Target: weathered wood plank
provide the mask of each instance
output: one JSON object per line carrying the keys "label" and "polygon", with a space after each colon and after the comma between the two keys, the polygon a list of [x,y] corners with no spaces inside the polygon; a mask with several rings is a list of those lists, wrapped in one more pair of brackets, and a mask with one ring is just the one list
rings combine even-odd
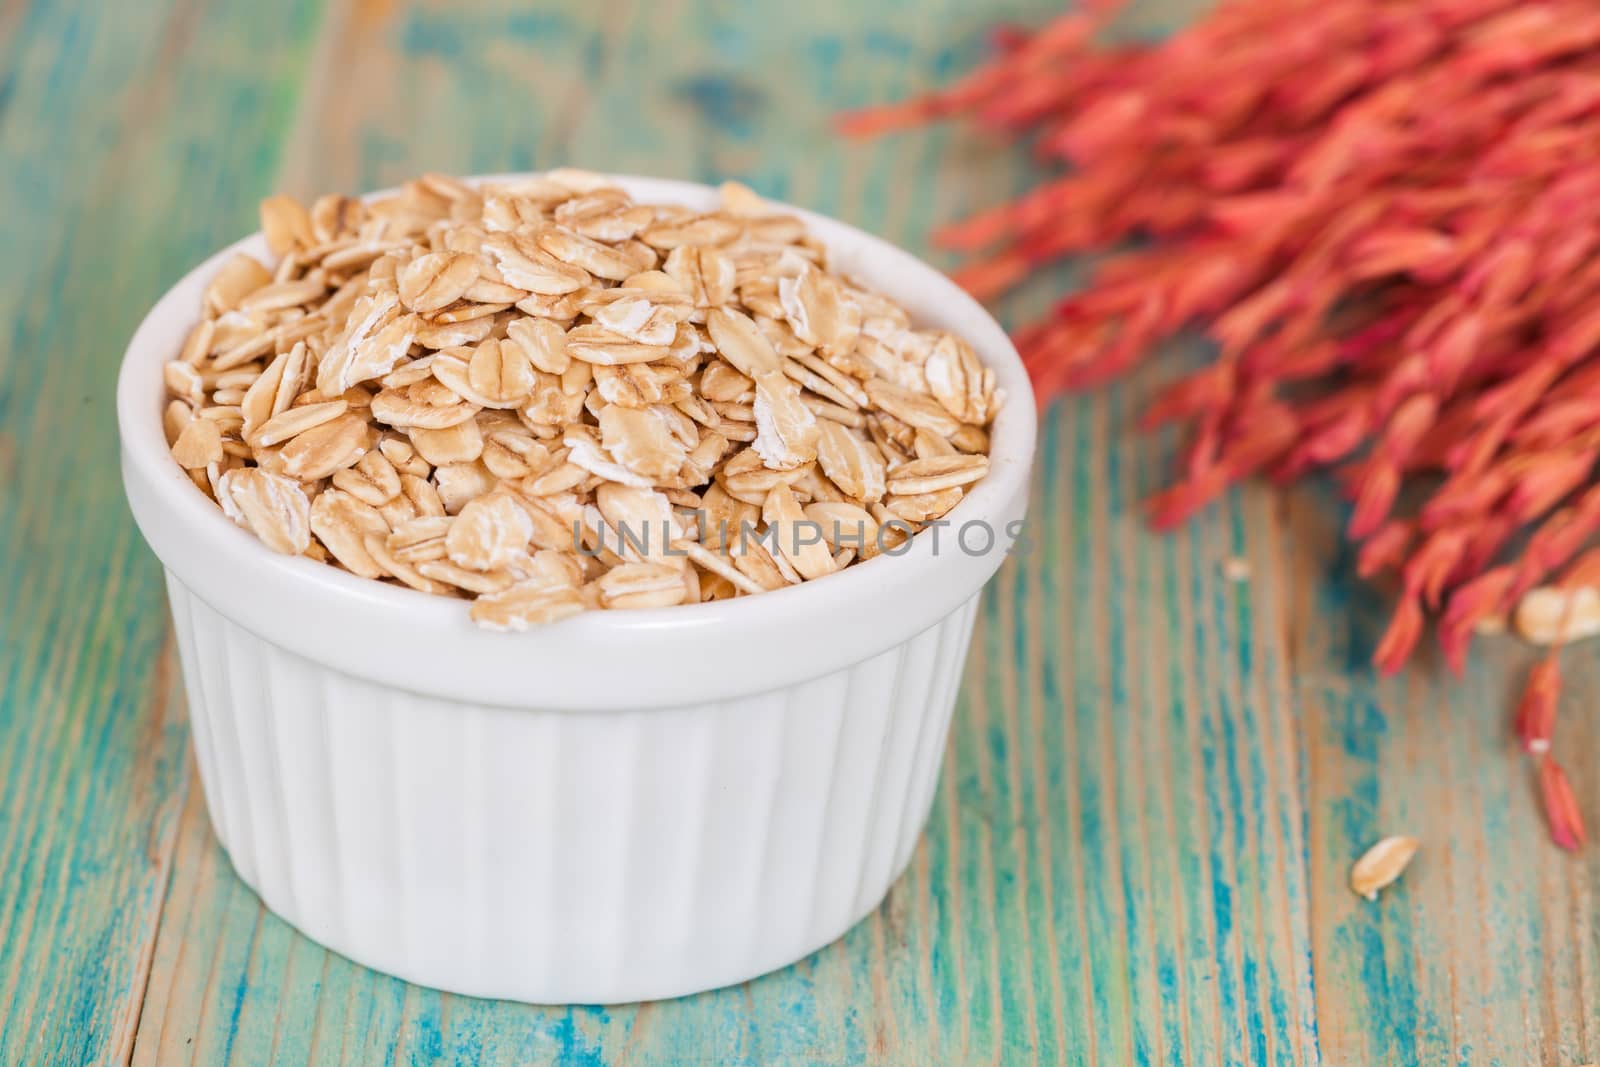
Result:
{"label": "weathered wood plank", "polygon": [[[1570,1064],[1600,1059],[1600,935],[1593,921],[1600,903],[1600,861],[1592,849],[1574,858],[1547,842],[1530,761],[1516,749],[1508,715],[1532,655],[1507,639],[1479,641],[1465,678],[1453,679],[1430,653],[1397,680],[1377,682],[1364,662],[1386,620],[1387,600],[1335,577],[1351,568],[1336,536],[1337,509],[1309,496],[1296,498],[1287,515],[1288,539],[1297,551],[1282,589],[1289,606],[1293,673],[1304,720],[1307,752],[1315,950],[1322,1043],[1328,1062]],[[1421,837],[1423,850],[1403,880],[1374,906],[1351,895],[1342,885],[1350,860],[1378,837],[1402,831]],[[1600,684],[1592,650],[1579,647],[1564,656],[1568,687],[1557,738],[1558,751],[1580,755],[1598,750],[1600,727],[1592,699]],[[1596,796],[1594,766],[1576,757],[1568,761],[1580,796]]]}
{"label": "weathered wood plank", "polygon": [[[1120,395],[1074,404],[1050,424],[1039,477],[1038,550],[1010,564],[987,602],[929,835],[907,876],[869,921],[799,966],[739,988],[656,1006],[551,1010],[474,1001],[405,986],[325,954],[260,910],[229,875],[194,801],[186,811],[170,906],[186,919],[163,929],[136,1059],[263,1062],[268,1053],[333,1061],[519,1057],[668,1063],[710,1055],[733,1062],[1236,1061],[1303,1062],[1314,1059],[1299,797],[1288,704],[1275,663],[1279,627],[1215,577],[1223,549],[1264,512],[1260,501],[1168,542],[1143,534],[1131,503],[1148,484],[1151,447],[1120,451],[1125,402]],[[467,10],[431,3],[349,6],[331,21],[281,183],[300,192],[390,184],[424,167],[466,171],[564,164],[702,178],[741,177],[766,192],[838,214],[918,248],[930,223],[987,202],[1026,173],[1022,158],[947,129],[843,147],[825,129],[830,111],[944,79],[970,63],[995,18],[1034,18],[1052,5],[1022,1],[983,12],[906,3],[775,7],[759,16],[721,4],[666,3],[580,16],[485,2]],[[315,1016],[293,1009],[316,989]],[[1010,308],[1037,307],[1041,289]]]}
{"label": "weathered wood plank", "polygon": [[[0,319],[8,328],[0,353],[0,710],[0,1000],[0,1063],[85,1063],[124,1059],[131,1047],[187,776],[182,761],[185,734],[155,562],[142,550],[121,501],[110,387],[126,339],[151,299],[198,253],[249,226],[247,202],[267,174],[305,58],[297,40],[307,9],[283,5],[268,15],[240,2],[206,9],[194,3],[101,4],[37,2],[0,5],[0,196],[6,204],[0,274]],[[228,78],[224,63],[252,69],[248,85]]]}
{"label": "weathered wood plank", "polygon": [[[1174,368],[1150,367],[1124,388],[1063,405],[1044,427],[1030,552],[1010,562],[986,598],[928,835],[884,906],[845,938],[793,968],[737,988],[660,1005],[545,1009],[447,996],[374,974],[312,944],[263,910],[218,849],[186,766],[156,571],[119,507],[107,395],[84,385],[107,377],[142,306],[198,255],[251,226],[254,199],[267,189],[373,188],[426,168],[472,172],[564,164],[702,178],[734,177],[922,249],[927,228],[1019,187],[1029,170],[1022,154],[949,129],[841,146],[825,127],[830,112],[946,79],[972,62],[994,20],[1037,21],[1054,2],[1018,0],[975,11],[955,1],[750,6],[709,0],[576,6],[410,0],[258,6],[242,0],[103,6],[0,2],[0,189],[31,209],[2,222],[12,255],[0,261],[0,321],[13,324],[0,358],[0,715],[0,1062],[92,1061],[126,1055],[138,1062],[746,1062],[1576,1063],[1600,1058],[1600,864],[1560,856],[1543,841],[1528,766],[1509,744],[1503,712],[1521,663],[1504,647],[1485,655],[1459,683],[1426,666],[1379,685],[1363,663],[1382,622],[1382,599],[1355,587],[1333,532],[1339,509],[1321,495],[1246,492],[1171,539],[1142,529],[1136,501],[1166,476],[1165,444],[1129,436],[1138,399]],[[1400,828],[1423,835],[1426,851],[1400,885],[1371,906],[1344,888],[1349,861],[1376,837]],[[1567,752],[1595,751],[1600,670],[1574,652],[1560,741]],[[1129,13],[1134,31],[1167,29],[1201,0],[1148,0]],[[1068,272],[1056,271],[1004,305],[1013,322],[1036,312]],[[1219,565],[1233,555],[1252,564],[1249,583],[1226,582]],[[1585,797],[1600,789],[1591,767],[1572,761]]]}

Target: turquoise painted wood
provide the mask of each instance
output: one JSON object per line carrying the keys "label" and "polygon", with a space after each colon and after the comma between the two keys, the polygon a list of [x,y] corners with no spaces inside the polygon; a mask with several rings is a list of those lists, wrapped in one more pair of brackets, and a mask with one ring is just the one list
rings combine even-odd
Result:
{"label": "turquoise painted wood", "polygon": [[[1544,844],[1532,785],[1506,734],[1504,708],[1522,663],[1510,647],[1489,648],[1460,681],[1427,664],[1380,684],[1364,664],[1384,614],[1381,598],[1353,584],[1326,494],[1246,491],[1171,538],[1141,528],[1136,501],[1163,478],[1170,442],[1135,438],[1131,417],[1172,365],[1054,411],[1044,426],[1029,554],[1008,564],[986,598],[932,818],[909,871],[870,919],[802,964],[736,988],[658,1005],[548,1009],[448,996],[375,974],[321,949],[264,911],[215,844],[192,768],[157,566],[138,541],[119,492],[109,386],[122,346],[148,302],[204,253],[253,227],[253,202],[267,191],[363,190],[427,169],[472,172],[563,164],[697,178],[733,177],[926,251],[927,228],[1019,189],[1031,172],[1024,152],[951,128],[844,145],[826,127],[831,112],[947,80],[980,57],[988,24],[1043,19],[1050,0],[736,3],[731,0],[618,0],[604,4],[423,0],[0,0],[0,653],[0,1063],[639,1063],[1576,1064],[1600,1059],[1600,859],[1566,857]],[[1408,830],[1426,842],[1414,869],[1375,906],[1344,888],[1348,863],[1379,835]],[[1561,738],[1570,752],[1600,752],[1596,664],[1574,654]],[[1159,33],[1201,7],[1200,0],[1143,0],[1128,12],[1128,30]],[[1071,276],[1063,267],[1000,306],[1010,322],[1035,313]],[[1572,767],[1592,813],[1600,764]],[[1248,560],[1249,582],[1224,580],[1223,560]]]}

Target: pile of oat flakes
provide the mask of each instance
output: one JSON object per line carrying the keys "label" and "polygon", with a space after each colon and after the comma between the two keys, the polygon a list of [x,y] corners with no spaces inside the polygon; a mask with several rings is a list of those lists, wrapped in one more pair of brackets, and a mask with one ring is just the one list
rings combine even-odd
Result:
{"label": "pile of oat flakes", "polygon": [[987,471],[988,425],[998,404],[993,376],[965,341],[946,332],[914,329],[901,307],[828,271],[824,250],[796,217],[776,213],[745,187],[727,185],[717,212],[637,203],[599,176],[571,171],[478,187],[428,174],[393,196],[365,202],[330,194],[307,208],[281,195],[262,203],[262,224],[276,267],[239,255],[207,287],[202,319],[167,370],[166,432],[175,458],[199,488],[270,547],[434,594],[472,597],[471,617],[490,628],[519,629],[597,608],[659,607],[761,592],[816,578],[901,544],[911,533],[946,514]]}

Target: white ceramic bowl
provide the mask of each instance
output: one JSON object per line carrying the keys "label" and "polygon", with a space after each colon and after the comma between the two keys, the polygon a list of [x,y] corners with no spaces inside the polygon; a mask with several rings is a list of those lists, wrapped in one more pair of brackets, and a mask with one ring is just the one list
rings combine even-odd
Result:
{"label": "white ceramic bowl", "polygon": [[[125,488],[141,531],[164,566],[202,782],[214,826],[237,871],[272,910],[312,938],[359,962],[421,984],[467,994],[547,1003],[628,1001],[676,996],[744,980],[800,959],[839,936],[877,905],[908,861],[930,807],[980,590],[1000,564],[1024,511],[1035,430],[1034,399],[1016,352],[992,317],[940,273],[893,246],[834,220],[802,214],[843,270],[896,299],[922,324],[957,331],[995,371],[1008,398],[993,427],[991,472],[951,514],[937,548],[926,531],[901,556],[876,558],[819,581],[751,598],[654,610],[590,613],[528,634],[489,633],[470,624],[464,604],[351,576],[307,559],[277,555],[228,520],[172,462],[162,435],[162,370],[197,317],[203,288],[227,257],[241,250],[267,257],[259,234],[212,257],[169,290],[137,329],[120,370],[118,404]],[[618,176],[637,200],[711,206],[717,194],[703,185]],[[953,534],[976,521],[1000,534],[987,553],[974,526],[963,550]]]}

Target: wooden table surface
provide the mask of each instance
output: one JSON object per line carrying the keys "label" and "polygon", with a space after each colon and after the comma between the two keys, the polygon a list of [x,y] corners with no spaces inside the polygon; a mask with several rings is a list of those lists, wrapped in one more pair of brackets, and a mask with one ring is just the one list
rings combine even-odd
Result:
{"label": "wooden table surface", "polygon": [[[734,0],[482,0],[0,0],[0,851],[0,1061],[6,1064],[392,1062],[735,1063],[1581,1063],[1600,1058],[1600,849],[1572,859],[1546,844],[1528,764],[1513,751],[1504,711],[1527,656],[1508,642],[1486,648],[1461,680],[1426,661],[1394,681],[1377,681],[1365,662],[1385,617],[1382,598],[1355,585],[1329,493],[1245,491],[1170,538],[1142,529],[1136,502],[1162,479],[1172,443],[1131,433],[1140,398],[1175,369],[1169,360],[1118,389],[1058,406],[1043,426],[1028,554],[1009,563],[986,596],[931,820],[909,871],[870,919],[807,961],[749,984],[671,1003],[546,1009],[445,995],[374,973],[322,949],[268,913],[234,874],[211,831],[194,771],[157,564],[136,535],[120,491],[111,396],[120,351],[147,305],[201,256],[250,229],[262,194],[377,188],[426,169],[479,173],[563,164],[709,180],[731,177],[925,251],[928,226],[996,200],[1029,179],[1026,153],[949,128],[848,145],[829,134],[829,113],[944,81],[982,55],[985,28],[997,20],[1038,21],[1052,0],[773,0],[761,10]],[[1592,821],[1600,821],[1600,675],[1591,656],[1572,654],[1561,734]],[[1425,842],[1405,880],[1373,905],[1345,888],[1349,862],[1377,837],[1403,831]],[[1150,0],[1124,20],[1135,33],[1171,28],[1201,5]],[[1009,323],[1036,312],[1069,275],[1058,270],[999,308]],[[1235,555],[1250,562],[1248,582],[1227,581],[1220,565]]]}

